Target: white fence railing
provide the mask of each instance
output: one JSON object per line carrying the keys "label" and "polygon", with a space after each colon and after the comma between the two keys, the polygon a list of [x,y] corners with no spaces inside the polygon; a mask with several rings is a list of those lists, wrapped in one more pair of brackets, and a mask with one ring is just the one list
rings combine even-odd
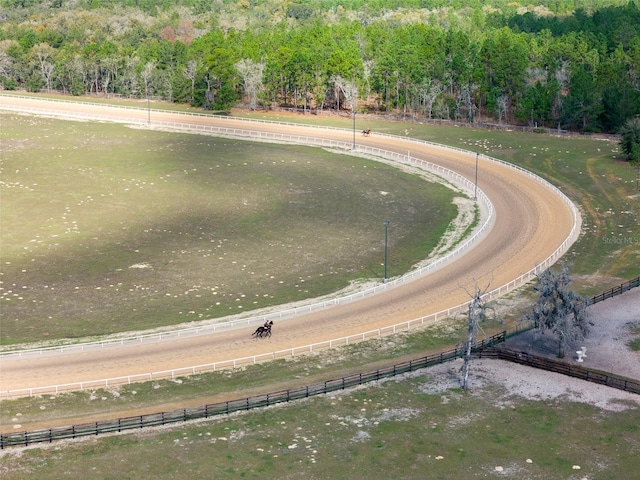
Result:
{"label": "white fence railing", "polygon": [[[403,331],[451,316],[468,307],[468,301],[447,309],[393,325],[353,335],[259,355],[251,356],[207,364],[155,372],[59,385],[0,391],[0,398],[109,387],[148,380],[169,379],[192,374],[244,366],[278,358],[284,358],[338,346],[351,344]],[[282,318],[305,313],[358,299],[411,280],[425,274],[469,248],[487,228],[493,215],[493,208],[487,196],[478,189],[478,198],[488,211],[487,219],[473,236],[452,252],[428,265],[381,285],[348,295],[308,305],[240,320],[161,333],[39,349],[0,352],[0,355],[30,355],[71,349],[102,348],[106,346],[162,339],[172,336],[185,336],[213,330],[251,324],[275,318]],[[572,228],[562,243],[544,260],[523,274],[501,286],[486,293],[483,299],[490,300],[505,294],[522,285],[557,261],[579,235],[580,218],[577,208],[559,189],[540,177],[522,168],[494,158],[483,155],[482,158],[516,170],[534,179],[560,197],[569,207],[573,216]],[[264,140],[348,148],[353,146],[349,143],[308,136],[300,136],[197,124],[182,122],[154,122],[154,126],[175,129],[196,131]],[[468,189],[475,188],[474,184],[460,174],[423,160],[395,152],[358,145],[355,151],[418,166],[444,177]],[[89,118],[128,123],[132,122],[131,117],[116,117],[105,115],[87,115],[36,108],[27,110],[39,114],[85,119]],[[474,152],[429,142],[388,135],[415,143],[476,156]],[[0,108],[25,112],[24,108],[6,108],[0,102]],[[143,119],[134,123],[145,123]]]}
{"label": "white fence railing", "polygon": [[[487,196],[481,189],[476,189],[477,197],[486,211],[486,217],[480,227],[475,230],[474,234],[451,252],[422,267],[409,272],[401,277],[390,280],[385,283],[349,294],[292,308],[281,309],[274,312],[231,321],[200,325],[200,326],[146,334],[139,334],[127,337],[102,339],[97,341],[18,350],[5,350],[0,352],[0,356],[16,356],[39,355],[48,352],[62,353],[72,351],[84,351],[94,348],[104,348],[108,346],[122,346],[126,344],[138,344],[147,341],[155,341],[206,333],[249,325],[261,324],[269,320],[279,320],[305,314],[361,299],[415,279],[429,272],[456,257],[466,250],[485,232],[493,217],[493,208]],[[418,159],[407,154],[402,154],[377,148],[358,145],[354,151],[351,143],[328,139],[269,132],[259,132],[233,128],[172,122],[158,122],[154,125],[174,129],[205,132],[244,138],[251,137],[255,139],[339,148],[355,153],[371,155],[375,157],[415,166],[447,179],[455,185],[473,193],[476,186],[465,177],[451,170],[424,160]],[[64,112],[55,112],[61,116]]]}

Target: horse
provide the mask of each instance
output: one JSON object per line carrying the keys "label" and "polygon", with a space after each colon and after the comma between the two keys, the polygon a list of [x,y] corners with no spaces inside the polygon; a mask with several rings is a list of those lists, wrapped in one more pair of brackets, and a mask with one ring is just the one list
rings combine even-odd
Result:
{"label": "horse", "polygon": [[370,135],[371,131],[371,129],[366,129],[362,131],[362,135],[368,137]]}
{"label": "horse", "polygon": [[271,328],[273,324],[273,320],[269,322],[265,322],[265,324],[264,325],[259,327],[253,332],[252,336],[256,336],[256,338],[270,337],[272,335]]}

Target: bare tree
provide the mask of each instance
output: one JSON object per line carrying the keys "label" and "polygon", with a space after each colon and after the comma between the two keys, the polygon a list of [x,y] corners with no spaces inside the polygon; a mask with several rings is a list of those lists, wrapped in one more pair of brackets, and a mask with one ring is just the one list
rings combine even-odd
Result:
{"label": "bare tree", "polygon": [[462,366],[463,378],[462,387],[464,391],[468,391],[468,379],[470,366],[472,346],[477,342],[478,331],[481,330],[480,323],[485,323],[489,318],[488,311],[492,310],[483,299],[488,287],[488,286],[481,290],[475,283],[473,295],[467,291],[472,299],[468,307],[468,336],[465,345],[465,351],[463,367]]}
{"label": "bare tree", "polygon": [[124,69],[124,73],[121,77],[120,82],[122,86],[124,91],[128,92],[130,96],[137,96],[140,89],[138,79],[135,73],[140,61],[138,57],[128,57],[126,60],[126,64]]}
{"label": "bare tree", "polygon": [[501,124],[504,117],[506,120],[506,115],[509,103],[509,98],[507,94],[503,93],[496,99],[496,112],[498,115],[498,123]]}
{"label": "bare tree", "polygon": [[11,57],[7,52],[9,48],[17,43],[17,42],[10,40],[4,40],[0,42],[0,76],[9,77],[13,72],[14,67],[14,63]]}
{"label": "bare tree", "polygon": [[145,96],[147,99],[150,96],[154,86],[153,81],[153,74],[156,67],[154,62],[149,61],[145,65],[140,74],[143,83]]}
{"label": "bare tree", "polygon": [[353,113],[355,111],[358,93],[357,88],[354,81],[349,82],[340,75],[331,76],[331,80],[335,85],[342,93],[345,99],[345,101]]}
{"label": "bare tree", "polygon": [[100,63],[101,78],[102,90],[106,97],[109,92],[109,86],[112,85],[117,76],[120,64],[118,58],[114,56],[110,56],[103,59]]}
{"label": "bare tree", "polygon": [[538,276],[538,282],[534,289],[538,294],[538,298],[532,306],[532,311],[523,318],[528,321],[533,322],[536,330],[541,335],[549,331],[558,337],[558,356],[563,358],[570,342],[584,339],[589,331],[590,324],[586,308],[588,304],[587,299],[579,295],[569,287],[572,281],[568,267],[564,267],[558,274],[548,268]]}
{"label": "bare tree", "polygon": [[[474,123],[473,122],[477,108],[473,100],[473,90],[477,89],[477,85],[462,85],[459,90],[456,100],[456,105],[459,110],[462,106],[466,112],[467,120],[470,123]],[[457,116],[461,116],[461,112]]]}
{"label": "bare tree", "polygon": [[214,76],[207,72],[203,78],[207,86],[205,93],[204,103],[203,106],[206,111],[214,107],[215,102],[215,98],[217,91],[220,87],[221,83],[219,78]]}
{"label": "bare tree", "polygon": [[552,111],[552,118],[560,130],[560,120],[563,114],[564,106],[564,99],[565,97],[563,92],[566,92],[568,88],[570,79],[570,61],[564,60],[555,73],[555,77],[560,87],[553,100]]}
{"label": "bare tree", "polygon": [[249,107],[251,110],[255,110],[257,106],[257,96],[263,85],[263,74],[266,64],[263,62],[255,62],[250,59],[242,59],[235,64],[235,67],[243,78],[245,93],[249,99]]}
{"label": "bare tree", "polygon": [[364,60],[363,63],[363,73],[365,85],[366,92],[365,93],[365,99],[368,101],[371,94],[371,77],[372,71],[375,65],[375,61],[371,60]]}
{"label": "bare tree", "polygon": [[192,59],[188,61],[186,66],[183,71],[184,76],[191,82],[191,93],[190,102],[192,103],[194,102],[195,82],[197,74],[198,69],[200,66],[200,62],[196,60]]}
{"label": "bare tree", "polygon": [[418,86],[418,93],[420,97],[421,102],[424,104],[427,115],[428,113],[428,118],[432,119],[433,105],[438,96],[444,91],[444,88],[440,82],[436,80],[428,79]]}
{"label": "bare tree", "polygon": [[55,50],[48,43],[39,43],[41,44],[34,45],[31,52],[34,57],[34,60],[37,64],[46,86],[47,92],[50,92],[52,88],[53,73],[55,68],[54,59]]}

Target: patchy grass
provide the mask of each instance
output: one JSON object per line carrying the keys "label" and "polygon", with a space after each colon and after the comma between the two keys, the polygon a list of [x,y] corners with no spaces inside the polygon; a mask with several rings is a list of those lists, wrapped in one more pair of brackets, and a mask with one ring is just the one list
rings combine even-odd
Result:
{"label": "patchy grass", "polygon": [[[3,432],[11,431],[13,424],[20,423],[23,429],[33,429],[55,425],[60,426],[84,422],[86,418],[110,419],[129,415],[131,411],[151,413],[183,407],[187,404],[196,406],[249,396],[341,377],[371,369],[378,365],[387,365],[448,349],[453,344],[461,343],[467,334],[464,319],[454,319],[426,327],[382,338],[300,356],[245,367],[240,369],[211,372],[169,380],[145,382],[122,386],[114,389],[78,392],[3,400],[0,412],[0,427]],[[488,337],[505,327],[497,322],[483,326]],[[19,422],[13,421],[17,414]]]}
{"label": "patchy grass", "polygon": [[[566,256],[576,280],[576,286],[583,294],[593,294],[640,275],[640,193],[636,189],[635,170],[623,159],[616,142],[587,137],[567,137],[509,132],[490,132],[468,128],[412,126],[409,134],[419,138],[464,148],[514,163],[536,173],[557,186],[577,204],[583,217],[583,234]],[[482,160],[480,160],[479,184],[482,185]]]}
{"label": "patchy grass", "polygon": [[[430,383],[427,371],[414,378],[355,390],[341,395],[328,396],[209,421],[46,446],[17,450],[0,457],[0,473],[9,480],[28,478],[86,478],[88,472],[100,478],[355,478],[435,478],[448,479],[497,477],[537,479],[598,478],[629,478],[638,468],[640,414],[637,409],[611,413],[565,399],[553,401],[524,400],[491,385],[470,395],[454,388],[438,395],[426,393],[422,385]],[[366,122],[375,131],[409,135],[478,151],[526,166],[561,187],[582,208],[587,232],[571,251],[572,270],[580,274],[578,286],[583,293],[594,293],[639,274],[638,245],[619,238],[639,238],[634,173],[617,159],[616,145],[587,138],[565,138],[386,122]],[[120,410],[130,413],[134,407],[158,411],[155,407],[175,402],[175,408],[244,396],[348,374],[352,369],[367,370],[373,365],[450,346],[464,339],[464,324],[439,324],[440,331],[429,329],[295,359],[254,366],[242,370],[132,386],[113,392],[82,393],[2,402],[2,423],[7,425],[18,412],[25,424],[56,418],[63,422],[90,411],[113,419]],[[520,290],[501,300],[497,309],[504,318],[517,319],[507,303],[525,304],[528,293]],[[321,121],[349,128],[349,119],[329,118]],[[317,120],[310,116],[289,121]]]}
{"label": "patchy grass", "polygon": [[[579,206],[583,220],[582,235],[565,256],[565,261],[570,263],[576,289],[586,295],[594,294],[640,275],[640,192],[636,187],[636,171],[623,158],[616,141],[586,136],[555,136],[551,134],[526,133],[431,125],[366,119],[362,117],[358,128],[371,128],[373,133],[386,133],[411,137],[457,147],[504,160],[523,167],[539,175],[558,187]],[[241,112],[245,115],[268,119],[296,121],[302,116],[288,116]],[[336,126],[350,128],[349,119],[332,116],[322,120]],[[480,157],[479,186],[482,186],[482,157]],[[309,115],[302,120],[312,123],[313,117]]]}
{"label": "patchy grass", "polygon": [[631,323],[627,325],[632,335],[636,335],[639,337],[630,341],[627,345],[632,351],[640,351],[640,322],[635,323]]}
{"label": "patchy grass", "polygon": [[362,158],[333,154],[321,149],[248,142],[197,135],[138,130],[115,124],[65,121],[14,115],[4,117],[2,177],[2,283],[0,291],[3,313],[0,341],[4,344],[93,336],[169,325],[224,316],[327,294],[348,286],[353,281],[383,277],[384,219],[393,219],[389,234],[389,276],[402,274],[430,254],[457,213],[454,191],[391,166]]}
{"label": "patchy grass", "polygon": [[[636,171],[624,159],[615,140],[586,136],[558,136],[552,134],[527,133],[508,131],[489,131],[472,127],[444,126],[370,119],[363,116],[358,118],[358,130],[371,127],[373,134],[384,133],[410,137],[457,147],[507,161],[523,167],[539,175],[558,187],[577,204],[583,217],[583,234],[566,256],[577,279],[576,286],[585,294],[593,294],[640,275],[640,192],[636,187]],[[240,111],[233,110],[233,115],[303,123],[319,123],[351,129],[351,119],[337,116],[320,117]],[[482,186],[482,157],[480,157],[479,186]]]}
{"label": "patchy grass", "polygon": [[564,399],[536,401],[515,396],[494,385],[488,385],[469,394],[453,389],[437,393],[428,393],[433,379],[427,370],[407,378],[392,380],[338,394],[316,397],[284,406],[277,406],[206,421],[47,445],[38,445],[28,449],[9,449],[0,458],[0,468],[5,480],[75,478],[147,478],[176,480],[198,478],[426,478],[448,479],[500,477],[554,480],[572,478],[629,478],[637,468],[637,452],[640,447],[640,415],[637,409],[609,412]]}
{"label": "patchy grass", "polygon": [[631,341],[627,344],[630,349],[634,351],[640,351],[640,338],[639,338]]}

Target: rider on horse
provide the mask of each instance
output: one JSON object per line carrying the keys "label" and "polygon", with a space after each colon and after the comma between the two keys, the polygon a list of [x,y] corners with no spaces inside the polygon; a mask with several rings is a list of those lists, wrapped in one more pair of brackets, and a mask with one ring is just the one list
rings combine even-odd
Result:
{"label": "rider on horse", "polygon": [[264,325],[257,328],[256,331],[251,335],[254,335],[261,338],[265,336],[271,336],[271,328],[273,324],[273,323],[272,319],[271,321],[267,320],[268,321],[265,321]]}

